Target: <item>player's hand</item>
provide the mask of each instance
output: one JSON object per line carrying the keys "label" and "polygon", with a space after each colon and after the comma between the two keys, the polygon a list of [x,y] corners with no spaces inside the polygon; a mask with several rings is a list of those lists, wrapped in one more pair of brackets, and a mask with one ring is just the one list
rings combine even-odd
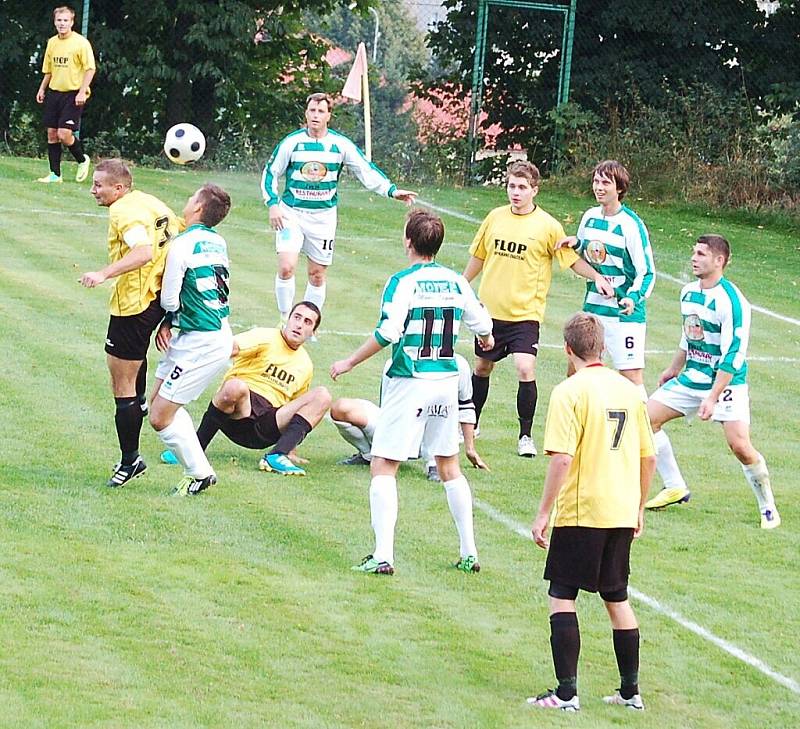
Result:
{"label": "player's hand", "polygon": [[85,105],[87,99],[87,95],[85,91],[78,91],[75,98],[75,106],[81,106]]}
{"label": "player's hand", "polygon": [[532,525],[531,531],[534,541],[540,548],[545,549],[549,548],[549,541],[547,537],[549,522],[549,515],[544,515],[538,514]]}
{"label": "player's hand", "polygon": [[493,349],[495,345],[493,334],[490,334],[486,337],[477,337],[478,345],[482,351],[487,351]]}
{"label": "player's hand", "polygon": [[635,307],[634,301],[629,297],[624,297],[619,302],[620,313],[626,316],[632,314]]}
{"label": "player's hand", "polygon": [[577,243],[577,236],[568,236],[558,241],[555,245],[555,251],[565,247],[575,248]]}
{"label": "player's hand", "polygon": [[474,467],[478,469],[483,470],[490,472],[488,465],[483,461],[477,451],[473,449],[474,450],[465,450],[465,454],[467,458]]}
{"label": "player's hand", "polygon": [[393,198],[401,201],[410,206],[413,204],[418,194],[417,192],[410,191],[406,190],[396,189],[393,194]]}
{"label": "player's hand", "polygon": [[157,331],[155,341],[157,349],[161,352],[166,352],[172,339],[172,327],[168,324],[162,324]]}
{"label": "player's hand", "polygon": [[644,530],[644,509],[645,508],[641,507],[638,514],[637,526],[634,530],[633,537],[635,539],[639,538],[642,534]]}
{"label": "player's hand", "polygon": [[609,298],[614,298],[615,294],[614,288],[608,280],[604,276],[598,275],[594,280],[595,287],[600,295]]}
{"label": "player's hand", "polygon": [[662,372],[659,378],[658,382],[659,386],[663,385],[665,383],[670,380],[678,374],[671,369],[670,367]]}
{"label": "player's hand", "polygon": [[353,367],[347,358],[343,360],[340,360],[333,363],[330,368],[330,376],[335,382],[339,376],[352,370]]}
{"label": "player's hand", "polygon": [[712,416],[718,399],[712,395],[710,395],[703,400],[700,405],[697,412],[698,418],[704,421],[708,421]]}
{"label": "player's hand", "polygon": [[269,218],[270,224],[273,230],[280,231],[284,228],[282,215],[280,207],[278,205],[274,205],[269,208]]}
{"label": "player's hand", "polygon": [[36,99],[37,103],[41,104],[44,103],[45,96],[45,92],[43,89],[39,89],[36,95]]}
{"label": "player's hand", "polygon": [[310,461],[308,459],[301,457],[297,454],[296,449],[292,449],[287,455],[290,461],[296,465],[300,466],[309,464]]}
{"label": "player's hand", "polygon": [[103,283],[107,278],[100,272],[93,271],[84,273],[79,280],[80,284],[87,288],[93,288]]}

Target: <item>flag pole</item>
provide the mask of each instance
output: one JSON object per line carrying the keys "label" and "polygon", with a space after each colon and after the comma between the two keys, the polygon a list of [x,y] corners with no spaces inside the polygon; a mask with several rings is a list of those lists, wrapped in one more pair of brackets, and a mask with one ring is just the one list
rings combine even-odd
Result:
{"label": "flag pole", "polygon": [[364,110],[365,155],[368,161],[372,161],[371,119],[371,113],[369,89],[368,70],[368,64],[365,64],[362,76],[363,102]]}

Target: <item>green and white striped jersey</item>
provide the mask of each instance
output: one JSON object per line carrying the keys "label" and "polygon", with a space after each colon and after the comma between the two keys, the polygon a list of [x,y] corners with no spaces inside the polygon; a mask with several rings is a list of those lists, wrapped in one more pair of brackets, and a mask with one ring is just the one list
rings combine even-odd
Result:
{"label": "green and white striped jersey", "polygon": [[[583,310],[600,316],[616,318],[625,322],[646,322],[646,300],[652,292],[655,281],[655,271],[652,251],[647,230],[640,218],[624,204],[617,214],[607,217],[603,215],[601,206],[592,207],[584,213],[577,233],[578,245],[577,252],[612,284],[616,293],[616,299],[605,298],[598,293],[593,281],[587,282]],[[618,300],[629,298],[634,301],[635,307],[631,315],[625,316],[619,314]]]}
{"label": "green and white striped jersey", "polygon": [[733,373],[732,385],[745,384],[747,373],[746,352],[749,339],[751,312],[750,304],[735,285],[723,277],[715,287],[702,289],[698,280],[683,287],[680,297],[683,328],[680,346],[686,353],[686,366],[677,379],[680,384],[696,390],[706,390],[711,389],[717,370]]}
{"label": "green and white striped jersey", "polygon": [[478,300],[472,288],[463,276],[434,262],[415,264],[391,277],[385,286],[381,304],[381,317],[373,335],[381,346],[392,345],[391,363],[385,374],[389,377],[406,377],[435,380],[458,376],[458,366],[454,350],[462,321],[473,332],[482,336],[492,332],[492,319]]}
{"label": "green and white striped jersey", "polygon": [[[343,167],[348,167],[365,187],[375,193],[391,197],[396,188],[379,168],[367,160],[359,148],[346,136],[329,129],[327,134],[319,139],[309,136],[304,127],[288,135],[278,143],[264,169],[261,181],[262,195],[267,206],[277,205],[280,199],[289,207],[308,210],[332,208],[337,205],[337,191],[339,175]],[[281,196],[278,189],[280,178],[285,175],[285,189]]]}
{"label": "green and white striped jersey", "polygon": [[161,292],[161,305],[168,312],[174,312],[173,322],[182,332],[195,331],[217,331],[221,329],[224,321],[229,315],[229,263],[226,241],[216,231],[196,223],[172,240],[167,257]]}

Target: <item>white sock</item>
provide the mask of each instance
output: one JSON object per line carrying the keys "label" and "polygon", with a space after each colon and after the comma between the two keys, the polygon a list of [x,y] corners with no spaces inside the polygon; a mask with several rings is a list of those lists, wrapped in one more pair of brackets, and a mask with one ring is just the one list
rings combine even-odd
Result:
{"label": "white sock", "polygon": [[184,467],[186,474],[196,478],[204,478],[214,473],[212,468],[197,438],[194,426],[191,417],[182,406],[176,413],[171,424],[157,433],[165,445],[174,452],[179,461]]}
{"label": "white sock", "polygon": [[742,469],[746,479],[754,493],[757,500],[760,513],[768,509],[775,512],[775,506],[774,497],[771,488],[770,479],[766,464],[763,457],[759,452],[758,460],[755,464],[747,465],[742,464]]}
{"label": "white sock", "polygon": [[458,478],[444,483],[448,504],[459,534],[460,546],[460,557],[466,557],[471,555],[477,557],[477,550],[474,535],[473,520],[472,497],[469,485],[462,473]]}
{"label": "white sock", "polygon": [[370,500],[371,521],[375,536],[375,549],[372,556],[379,562],[387,562],[393,565],[394,557],[393,549],[394,543],[394,533],[398,511],[398,499],[395,477],[383,475],[372,477],[369,494]]}
{"label": "white sock", "polygon": [[295,294],[295,277],[293,276],[285,280],[276,275],[275,284],[275,292],[278,308],[282,319],[287,320],[293,305]]}
{"label": "white sock", "polygon": [[670,440],[663,429],[654,434],[654,443],[656,448],[657,466],[658,472],[662,479],[664,488],[671,488],[675,487],[686,489],[686,483],[683,478],[674,455]]}
{"label": "white sock", "polygon": [[649,399],[648,396],[646,388],[644,384],[641,384],[637,386],[637,387],[640,392],[643,402],[647,403],[648,399]]}
{"label": "white sock", "polygon": [[322,311],[326,296],[326,283],[324,283],[320,286],[315,286],[309,282],[308,282],[306,287],[304,299],[313,303]]}
{"label": "white sock", "polygon": [[364,432],[361,428],[345,421],[338,421],[332,418],[330,418],[339,431],[342,438],[355,447],[361,455],[368,458],[370,454],[371,446],[371,442]]}

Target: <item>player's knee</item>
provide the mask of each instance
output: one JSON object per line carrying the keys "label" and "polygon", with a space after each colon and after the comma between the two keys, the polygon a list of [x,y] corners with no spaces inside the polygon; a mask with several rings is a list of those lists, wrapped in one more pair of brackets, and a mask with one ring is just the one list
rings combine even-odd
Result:
{"label": "player's knee", "polygon": [[223,383],[220,389],[215,396],[214,400],[217,406],[229,406],[233,405],[249,394],[249,387],[241,380],[233,378]]}
{"label": "player's knee", "polygon": [[326,277],[325,270],[323,269],[321,270],[317,270],[309,271],[308,275],[308,279],[311,284],[318,287],[324,285],[326,281]]}
{"label": "player's knee", "polygon": [[332,397],[327,388],[323,386],[318,386],[312,390],[313,401],[326,412],[331,407]]}
{"label": "player's knee", "polygon": [[57,129],[57,141],[60,141],[61,143],[69,146],[73,140],[73,134],[71,130],[65,129]]}
{"label": "player's knee", "polygon": [[481,358],[477,358],[475,363],[474,370],[474,374],[480,377],[488,377],[491,373],[493,369],[494,363],[490,361]]}
{"label": "player's knee", "polygon": [[451,459],[437,459],[437,466],[440,478],[442,482],[448,482],[457,479],[462,475],[458,461],[458,457],[457,456]]}
{"label": "player's knee", "polygon": [[279,261],[277,272],[279,278],[283,280],[288,280],[294,276],[296,264],[294,263]]}
{"label": "player's knee", "polygon": [[611,591],[600,591],[600,596],[603,601],[607,603],[617,604],[622,603],[628,600],[627,588],[622,588],[622,589]]}
{"label": "player's knee", "polygon": [[747,439],[735,439],[728,441],[729,448],[738,460],[743,463],[751,463],[758,459],[754,455],[754,449]]}

